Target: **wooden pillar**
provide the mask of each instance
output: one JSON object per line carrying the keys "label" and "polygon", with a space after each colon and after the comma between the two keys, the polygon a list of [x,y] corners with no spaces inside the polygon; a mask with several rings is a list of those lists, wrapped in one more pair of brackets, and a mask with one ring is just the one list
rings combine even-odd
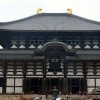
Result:
{"label": "wooden pillar", "polygon": [[26,73],[27,63],[28,62],[24,61],[23,68],[23,93],[27,94],[25,93],[27,93],[27,87],[28,89],[27,85],[26,81],[27,81],[26,77]]}
{"label": "wooden pillar", "polygon": [[14,65],[14,77],[16,74],[16,63],[17,62],[13,61],[14,63],[13,67]]}
{"label": "wooden pillar", "polygon": [[[13,61],[14,63],[14,76],[16,76],[16,65],[15,61]],[[15,92],[15,77],[14,79],[14,94]]]}
{"label": "wooden pillar", "polygon": [[36,61],[34,61],[34,66],[33,64],[34,68],[34,75],[36,75]]}
{"label": "wooden pillar", "polygon": [[4,70],[4,74],[3,81],[3,94],[6,94],[6,80],[7,82],[6,76],[7,66],[7,62],[5,61],[3,66]]}
{"label": "wooden pillar", "polygon": [[47,79],[45,78],[43,78],[43,94],[47,95],[45,94],[47,94]]}
{"label": "wooden pillar", "polygon": [[67,84],[68,86],[67,82],[67,78],[63,78],[63,92],[65,95],[68,91],[68,87]]}
{"label": "wooden pillar", "polygon": [[93,65],[93,72],[95,76],[97,74],[96,69],[96,62],[94,62]]}
{"label": "wooden pillar", "polygon": [[[96,67],[96,62],[94,62],[93,65],[93,72],[95,76],[97,74]],[[96,78],[94,79],[95,81],[95,90],[96,88]]]}
{"label": "wooden pillar", "polygon": [[74,75],[78,74],[77,73],[76,64],[74,61],[73,65],[74,63],[73,67],[74,65]]}
{"label": "wooden pillar", "polygon": [[84,76],[84,89],[83,87],[84,91],[85,92],[87,93],[87,77],[86,79],[87,70],[85,62],[83,62],[83,66]]}
{"label": "wooden pillar", "polygon": [[47,90],[47,85],[46,72],[46,61],[47,60],[43,61],[43,94],[46,94]]}
{"label": "wooden pillar", "polygon": [[63,85],[63,90],[65,95],[68,91],[68,84],[66,75],[67,73],[67,63],[65,59],[64,62],[64,72]]}
{"label": "wooden pillar", "polygon": [[79,91],[81,91],[81,78],[79,78]]}

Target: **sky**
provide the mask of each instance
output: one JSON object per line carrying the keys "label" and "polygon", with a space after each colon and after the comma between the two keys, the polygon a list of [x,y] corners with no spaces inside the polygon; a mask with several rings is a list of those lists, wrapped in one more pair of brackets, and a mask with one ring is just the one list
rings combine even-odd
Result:
{"label": "sky", "polygon": [[72,13],[75,15],[77,15],[91,20],[98,21],[100,22],[100,0],[0,0],[0,22],[7,22],[17,20],[31,16],[36,14],[38,8],[43,8],[42,13],[67,13],[67,8],[71,8],[72,9]]}

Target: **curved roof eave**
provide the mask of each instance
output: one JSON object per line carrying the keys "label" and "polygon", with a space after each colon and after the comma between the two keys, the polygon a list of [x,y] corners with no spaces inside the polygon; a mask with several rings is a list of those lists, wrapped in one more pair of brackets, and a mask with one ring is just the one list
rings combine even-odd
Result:
{"label": "curved roof eave", "polygon": [[100,30],[18,30],[6,29],[0,29],[0,31],[1,31],[5,32],[3,31],[7,32],[5,31],[14,32],[91,32],[89,33],[94,32],[100,32]]}

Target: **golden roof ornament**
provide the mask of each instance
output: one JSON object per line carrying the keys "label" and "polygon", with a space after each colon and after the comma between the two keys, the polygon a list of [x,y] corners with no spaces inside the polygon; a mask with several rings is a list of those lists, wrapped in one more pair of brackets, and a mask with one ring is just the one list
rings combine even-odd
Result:
{"label": "golden roof ornament", "polygon": [[66,10],[68,11],[68,15],[72,15],[72,10],[73,9],[69,8]]}
{"label": "golden roof ornament", "polygon": [[42,12],[42,8],[38,8],[37,10],[37,14],[41,14]]}

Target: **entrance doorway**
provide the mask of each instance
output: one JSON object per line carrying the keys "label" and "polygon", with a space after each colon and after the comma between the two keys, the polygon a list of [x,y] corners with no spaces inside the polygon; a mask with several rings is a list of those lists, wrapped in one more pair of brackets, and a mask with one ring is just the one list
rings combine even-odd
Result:
{"label": "entrance doorway", "polygon": [[42,78],[27,78],[25,84],[26,87],[25,88],[24,92],[31,94],[32,93],[38,94],[42,94],[43,88],[42,82],[43,84],[42,80],[43,82]]}
{"label": "entrance doorway", "polygon": [[79,92],[79,87],[74,86],[76,87],[74,87],[73,85],[72,90],[72,94],[78,94]]}
{"label": "entrance doorway", "polygon": [[68,88],[69,92],[71,92],[73,94],[78,94],[80,91],[82,94],[83,90],[83,78],[69,78],[68,81]]}
{"label": "entrance doorway", "polygon": [[63,90],[63,78],[47,78],[47,83],[48,93],[50,94],[53,88],[55,87],[60,91],[62,92]]}

